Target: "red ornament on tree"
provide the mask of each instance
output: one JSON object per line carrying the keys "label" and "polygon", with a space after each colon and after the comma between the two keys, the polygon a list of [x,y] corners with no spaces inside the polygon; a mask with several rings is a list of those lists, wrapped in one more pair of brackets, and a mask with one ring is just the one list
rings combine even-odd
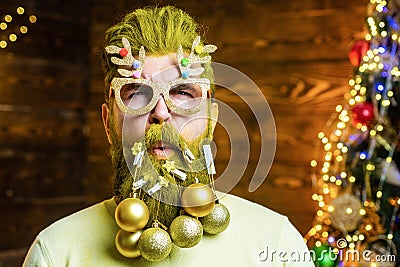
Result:
{"label": "red ornament on tree", "polygon": [[349,59],[352,64],[352,65],[357,66],[360,64],[363,57],[369,49],[370,45],[370,43],[365,40],[358,40],[360,41],[356,41],[349,53]]}
{"label": "red ornament on tree", "polygon": [[361,125],[366,125],[374,118],[373,107],[372,103],[368,102],[364,102],[355,106],[352,111],[352,114],[354,125],[356,125],[359,123],[363,124]]}

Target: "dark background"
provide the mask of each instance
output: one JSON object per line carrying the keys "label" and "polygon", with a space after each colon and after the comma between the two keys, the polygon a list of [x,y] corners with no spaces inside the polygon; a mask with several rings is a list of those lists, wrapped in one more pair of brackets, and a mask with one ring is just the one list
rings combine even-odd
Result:
{"label": "dark background", "polygon": [[[18,34],[17,41],[0,50],[0,226],[0,266],[20,266],[27,249],[39,231],[52,222],[75,211],[112,196],[108,146],[101,121],[100,107],[103,102],[103,80],[99,56],[104,31],[128,11],[140,6],[154,3],[154,1],[76,0],[0,0],[0,23],[8,13],[14,17],[6,30],[0,30],[0,40],[6,40],[8,35],[22,25],[28,26],[28,34]],[[310,161],[316,157],[319,147],[317,135],[333,112],[336,105],[345,103],[343,98],[352,69],[347,55],[354,41],[362,38],[367,0],[311,0],[307,1],[285,0],[261,1],[204,0],[199,1],[158,1],[160,5],[173,4],[186,10],[207,28],[207,41],[219,47],[212,59],[231,66],[247,74],[262,90],[269,103],[275,118],[277,134],[277,150],[273,166],[264,184],[255,192],[249,194],[248,186],[258,159],[259,137],[257,125],[250,111],[239,98],[225,92],[217,92],[217,97],[237,110],[249,131],[252,152],[247,170],[239,183],[231,192],[287,215],[303,235],[312,225],[315,207],[311,197],[313,192],[310,175]],[[218,146],[217,170],[223,170],[229,160],[229,148],[224,130],[219,125],[215,134]],[[31,25],[27,19],[32,13],[38,17],[37,23]],[[17,6],[25,7],[25,15],[16,15]]]}

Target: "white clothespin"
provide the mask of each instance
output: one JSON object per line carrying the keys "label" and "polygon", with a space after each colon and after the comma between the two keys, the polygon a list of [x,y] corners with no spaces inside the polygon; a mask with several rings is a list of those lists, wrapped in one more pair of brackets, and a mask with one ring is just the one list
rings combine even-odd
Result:
{"label": "white clothespin", "polygon": [[212,154],[210,145],[204,145],[203,148],[204,155],[205,157],[208,174],[216,174],[216,172],[213,160],[213,156]]}

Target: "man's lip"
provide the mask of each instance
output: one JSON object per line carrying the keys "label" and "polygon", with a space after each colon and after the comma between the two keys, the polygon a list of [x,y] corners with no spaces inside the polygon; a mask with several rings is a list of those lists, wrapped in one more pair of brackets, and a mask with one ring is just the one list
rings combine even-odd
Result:
{"label": "man's lip", "polygon": [[148,150],[151,154],[155,155],[157,158],[162,159],[167,159],[168,155],[174,151],[175,149],[175,147],[168,143],[165,143],[160,142],[153,144]]}
{"label": "man's lip", "polygon": [[161,150],[174,149],[174,145],[173,147],[170,143],[164,142],[158,142],[154,144],[149,147],[149,150],[159,149]]}

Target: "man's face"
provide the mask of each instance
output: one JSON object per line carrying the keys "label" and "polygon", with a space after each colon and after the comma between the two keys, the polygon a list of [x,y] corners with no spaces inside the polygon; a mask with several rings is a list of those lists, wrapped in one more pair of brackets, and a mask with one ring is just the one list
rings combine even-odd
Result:
{"label": "man's face", "polygon": [[[168,107],[163,96],[158,95],[156,104],[150,112],[140,115],[133,115],[122,112],[115,100],[112,104],[112,112],[105,103],[102,107],[102,116],[107,136],[111,146],[111,155],[113,168],[115,173],[114,182],[114,193],[121,199],[128,197],[132,191],[132,183],[136,174],[129,169],[132,153],[129,153],[130,149],[137,142],[145,141],[147,152],[151,161],[150,166],[158,173],[155,178],[162,174],[167,180],[175,186],[170,186],[161,190],[162,203],[151,197],[144,198],[152,216],[157,213],[162,214],[161,222],[165,225],[169,225],[175,217],[179,215],[179,207],[177,207],[179,197],[176,186],[187,186],[197,180],[207,184],[209,180],[206,169],[187,173],[188,177],[185,181],[179,181],[171,175],[165,172],[163,165],[166,159],[173,160],[178,166],[182,159],[182,143],[192,150],[193,154],[199,156],[199,145],[203,138],[211,138],[218,114],[218,107],[216,103],[207,102],[197,113],[190,115],[182,115],[171,111]],[[176,54],[170,54],[162,56],[147,56],[143,65],[142,78],[158,83],[172,81],[182,77],[176,62]],[[149,166],[145,161],[141,168],[141,172],[147,172]],[[148,184],[157,182],[154,178]],[[128,151],[127,155],[122,151]],[[146,92],[141,93],[146,96]],[[172,98],[170,93],[168,98]]]}
{"label": "man's face", "polygon": [[[142,139],[145,133],[151,125],[157,124],[162,125],[168,124],[174,127],[185,141],[190,142],[202,135],[206,131],[210,121],[210,115],[212,118],[212,129],[215,124],[215,120],[218,114],[217,104],[213,103],[212,105],[205,104],[199,112],[191,115],[182,115],[171,111],[167,105],[163,95],[153,96],[158,99],[154,108],[148,113],[141,115],[134,115],[126,114],[120,110],[116,102],[112,103],[114,112],[111,114],[105,104],[103,106],[103,119],[109,141],[113,143],[110,133],[110,127],[113,127],[114,131],[117,135],[118,139],[129,146]],[[146,56],[143,66],[142,74],[142,78],[150,81],[159,83],[173,81],[181,77],[181,74],[177,65],[176,58],[176,54],[169,54],[160,56]],[[166,159],[177,150],[166,142],[158,142],[148,147],[148,153],[153,155],[159,159]],[[113,116],[113,125],[110,125],[110,116]]]}

